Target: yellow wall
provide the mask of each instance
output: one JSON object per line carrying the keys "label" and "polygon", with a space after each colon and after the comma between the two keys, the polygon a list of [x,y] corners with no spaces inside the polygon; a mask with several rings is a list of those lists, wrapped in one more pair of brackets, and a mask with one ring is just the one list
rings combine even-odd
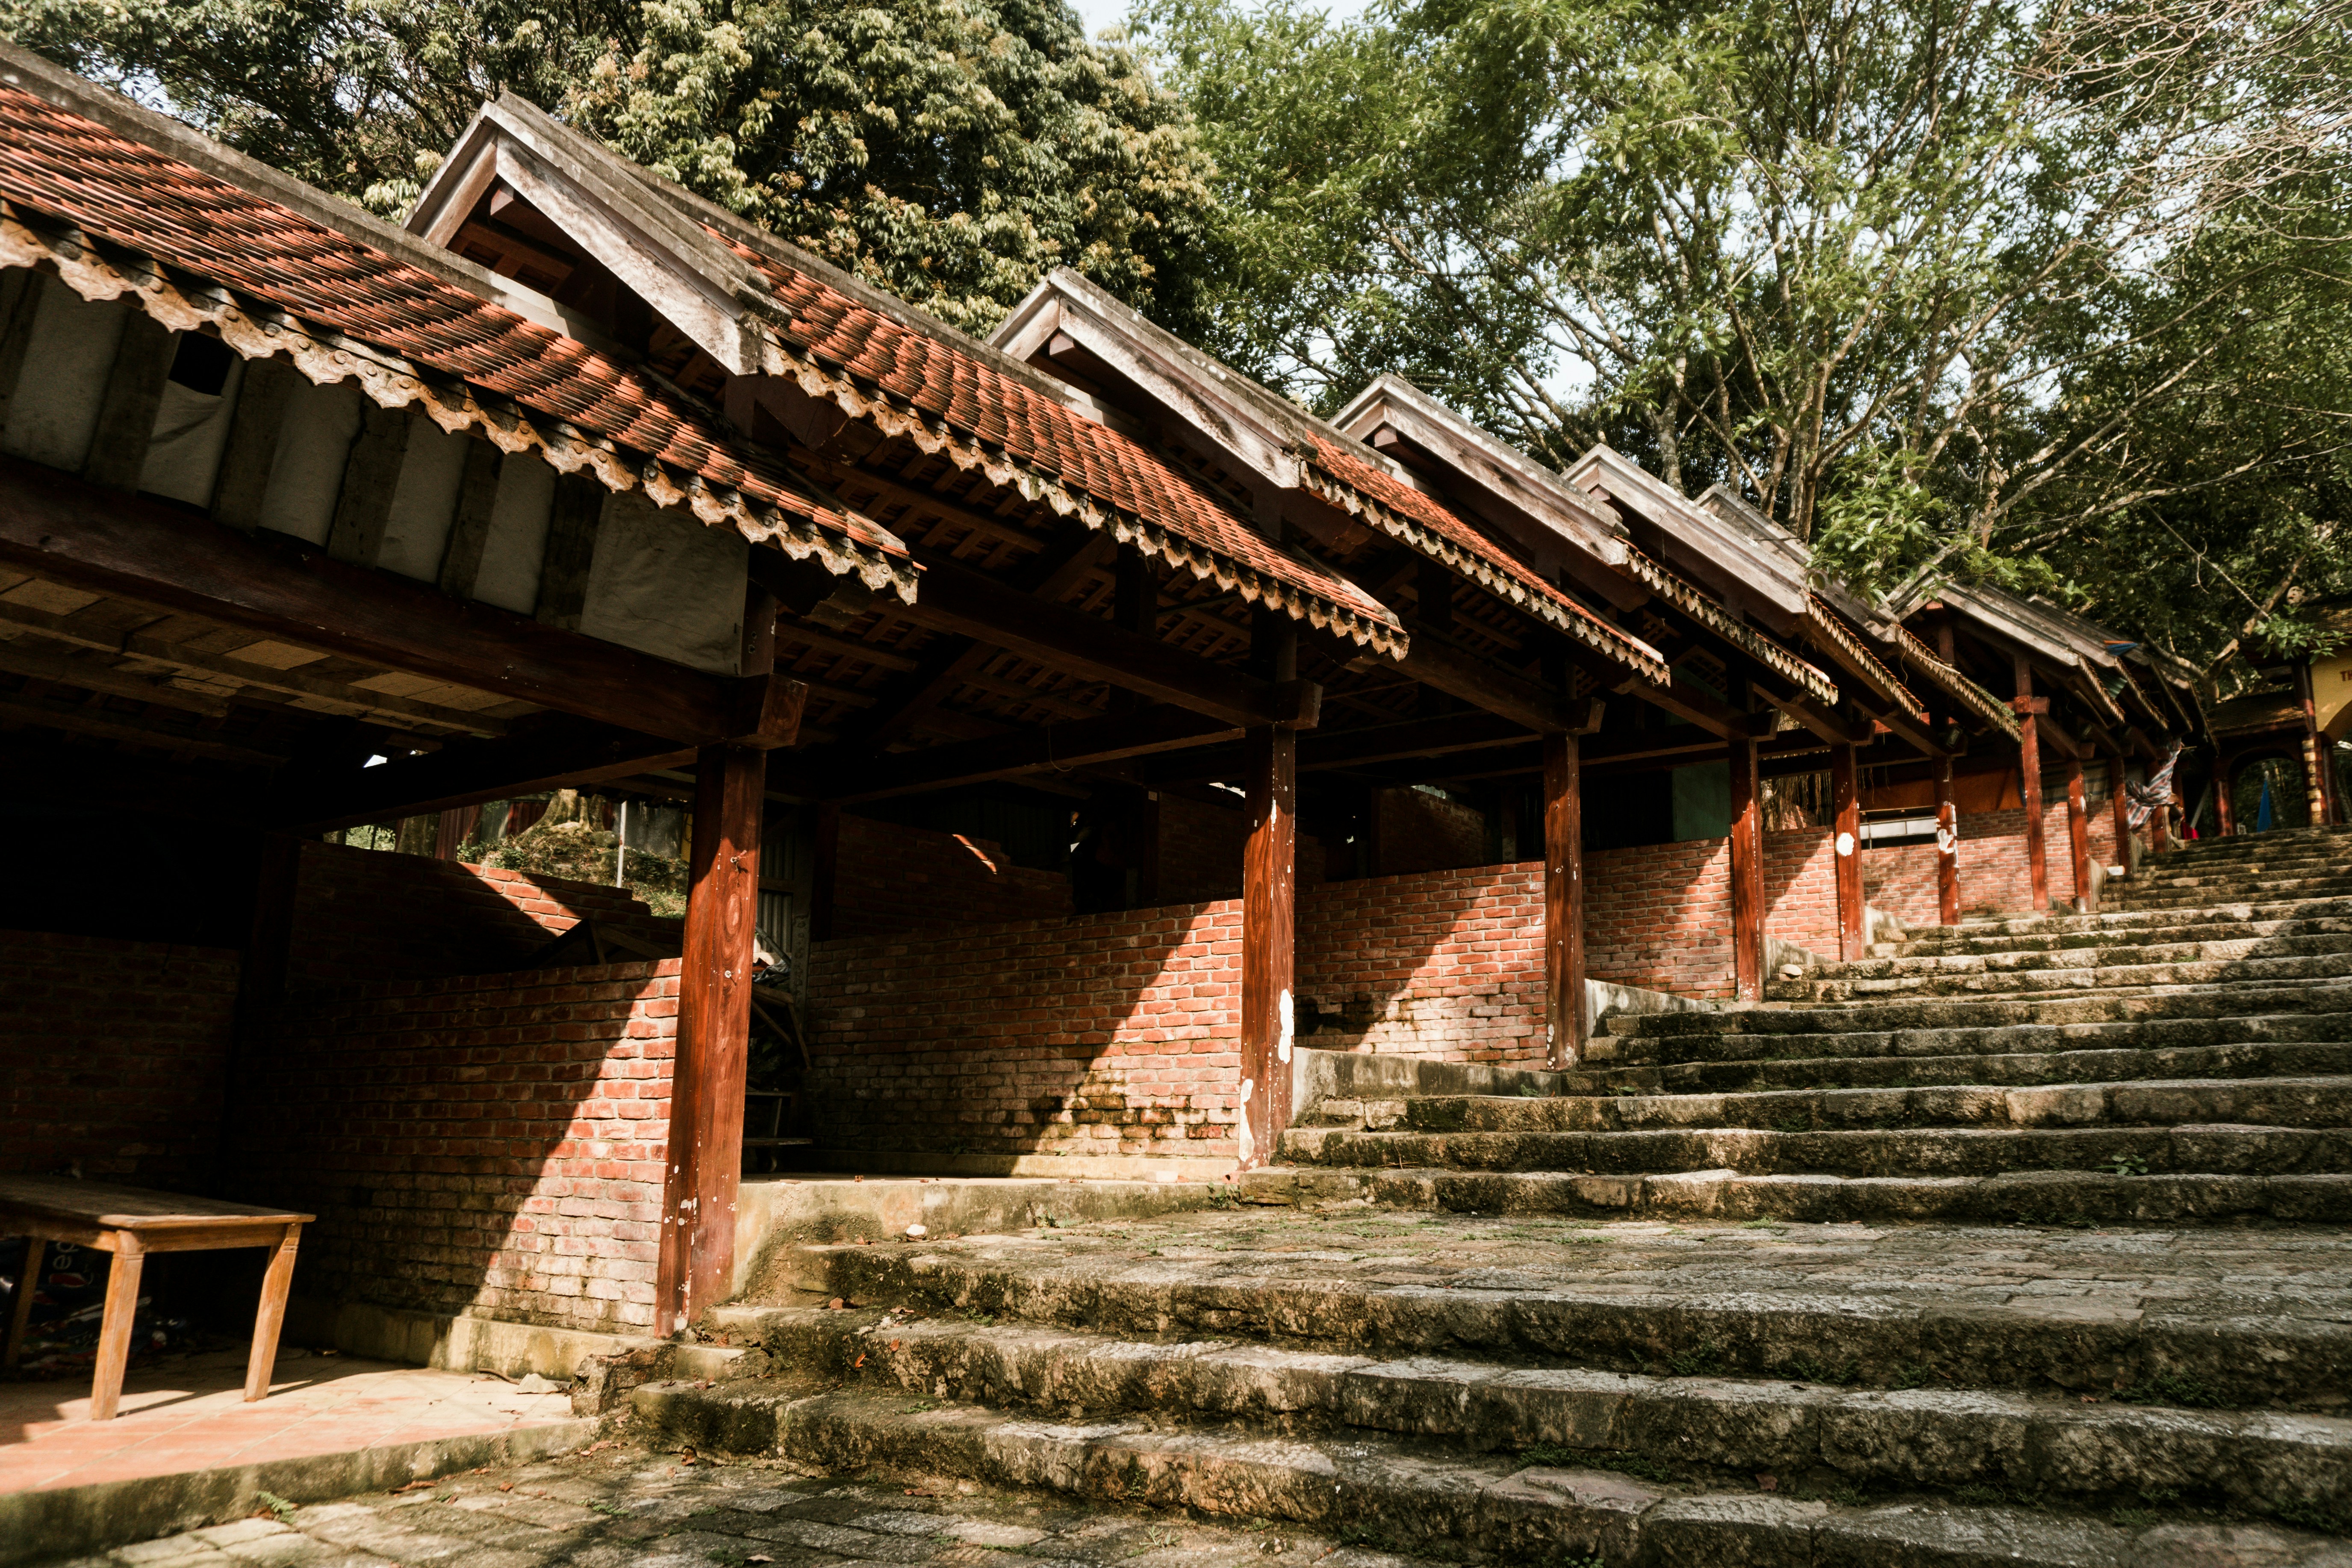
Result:
{"label": "yellow wall", "polygon": [[2310,668],[2317,724],[2331,740],[2344,738],[2347,730],[2352,730],[2352,651],[2346,651],[2315,662]]}

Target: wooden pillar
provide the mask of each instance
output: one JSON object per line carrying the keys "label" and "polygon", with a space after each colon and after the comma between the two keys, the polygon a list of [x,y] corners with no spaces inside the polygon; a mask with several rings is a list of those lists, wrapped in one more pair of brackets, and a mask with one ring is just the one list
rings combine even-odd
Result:
{"label": "wooden pillar", "polygon": [[2116,863],[2125,867],[2128,875],[2132,865],[2128,788],[2126,782],[2126,759],[2119,752],[2108,757],[2110,800],[2116,847]]}
{"label": "wooden pillar", "polygon": [[1763,855],[1757,743],[1751,739],[1734,738],[1729,743],[1731,828],[1729,843],[1732,935],[1736,999],[1760,1002],[1764,987]]}
{"label": "wooden pillar", "polygon": [[736,1198],[740,1177],[765,752],[719,744],[698,752],[659,1258],[656,1283],[656,1332],[667,1337],[724,1298],[731,1288]]}
{"label": "wooden pillar", "polygon": [[2233,793],[2235,767],[2232,762],[2217,763],[2213,784],[2217,824],[2220,836],[2225,837],[2236,836],[2237,829],[2234,819]]}
{"label": "wooden pillar", "polygon": [[1296,732],[1286,728],[1262,726],[1246,731],[1248,836],[1244,851],[1242,968],[1239,1166],[1252,1170],[1271,1161],[1290,1117],[1295,969]]}
{"label": "wooden pillar", "polygon": [[1935,796],[1937,811],[1938,923],[1949,927],[1959,923],[1957,808],[1953,795],[1951,758],[1947,756],[1937,759],[1935,765]]}
{"label": "wooden pillar", "polygon": [[1840,958],[1850,962],[1865,956],[1867,936],[1861,861],[1860,815],[1856,748],[1849,743],[1831,746],[1837,918]]}
{"label": "wooden pillar", "polygon": [[2296,667],[2297,689],[2305,727],[2304,751],[2310,825],[2315,826],[2334,822],[2335,789],[2331,768],[2326,764],[2331,743],[2316,723],[2315,695],[2310,667],[2307,663]]}
{"label": "wooden pillar", "polygon": [[[2046,910],[2049,900],[2039,747],[2035,715],[2030,710],[2021,710],[2021,798],[2026,816],[2025,825],[2032,908]],[[2014,662],[2017,698],[2022,703],[2032,699],[2031,666],[2021,657]]]}
{"label": "wooden pillar", "polygon": [[2070,756],[2066,763],[2067,816],[2069,846],[2074,889],[2073,906],[2077,912],[2091,912],[2095,907],[2085,790],[2080,756]]}
{"label": "wooden pillar", "polygon": [[1543,818],[1546,1006],[1548,1066],[1565,1070],[1580,1064],[1583,1044],[1585,974],[1580,830],[1580,742],[1574,734],[1553,734],[1544,738],[1544,815]]}

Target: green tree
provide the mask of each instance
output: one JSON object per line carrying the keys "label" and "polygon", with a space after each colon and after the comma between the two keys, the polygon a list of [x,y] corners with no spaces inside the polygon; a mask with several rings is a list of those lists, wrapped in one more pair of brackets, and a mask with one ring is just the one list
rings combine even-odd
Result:
{"label": "green tree", "polygon": [[[1335,25],[1297,0],[1247,12],[1220,0],[1148,0],[1137,22],[1202,121],[1229,211],[1230,295],[1212,303],[1217,346],[1311,402],[1329,405],[1382,370],[1407,373],[1521,446],[1558,459],[1608,438],[1692,491],[1723,479],[1865,582],[1930,567],[2067,592],[2165,506],[2228,509],[2335,447],[2347,384],[2316,340],[2343,336],[2342,183],[2352,119],[2352,8],[2342,0],[2100,0],[2073,6],[1982,0],[1393,0],[1363,24]],[[2288,353],[2301,396],[2244,402],[2245,377]],[[2299,546],[2250,572],[2268,592]]]}
{"label": "green tree", "polygon": [[385,215],[403,213],[482,100],[509,89],[583,127],[682,184],[965,329],[985,331],[1051,268],[1074,267],[1176,331],[1197,330],[1211,236],[1207,171],[1189,116],[1128,48],[1091,44],[1061,0],[877,0],[848,6],[809,0],[0,0],[0,33],[185,118],[242,151]]}

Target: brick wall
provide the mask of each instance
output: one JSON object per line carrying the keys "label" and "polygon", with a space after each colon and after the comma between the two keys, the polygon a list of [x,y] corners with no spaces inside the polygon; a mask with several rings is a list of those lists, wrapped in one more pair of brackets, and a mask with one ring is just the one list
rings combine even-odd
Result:
{"label": "brick wall", "polygon": [[1014,865],[995,842],[845,815],[840,819],[835,861],[832,932],[835,940],[949,929],[966,925],[1067,917],[1072,908],[1071,884],[1066,875]]}
{"label": "brick wall", "polygon": [[234,1196],[300,1207],[319,1216],[303,1239],[295,1289],[305,1296],[593,1330],[637,1332],[650,1325],[676,1021],[678,961],[530,973],[373,983],[295,999],[284,1008],[276,1037],[240,1069],[240,1112],[230,1131]]}
{"label": "brick wall", "polygon": [[1298,900],[1297,1018],[1301,1039],[1320,1048],[1400,1052],[1440,1059],[1525,1064],[1543,1061],[1542,866],[1530,862],[1346,881],[1302,892]]}
{"label": "brick wall", "polygon": [[339,845],[306,843],[302,851],[289,970],[289,989],[302,990],[382,979],[484,973],[512,970],[585,916],[671,952],[680,947],[682,921],[657,918],[626,889]]}
{"label": "brick wall", "polygon": [[238,954],[219,949],[0,931],[0,1026],[8,1031],[7,1070],[0,1086],[0,1173],[54,1173],[75,1164],[89,1178],[193,1192],[213,1179],[239,966]]}
{"label": "brick wall", "polygon": [[[1203,902],[1241,897],[1243,859],[1247,833],[1247,818],[1243,800],[1207,802],[1163,791],[1157,803],[1158,901],[1163,905]],[[1295,862],[1297,884],[1302,888],[1318,885],[1326,879],[1328,856],[1322,840],[1303,832],[1297,836]]]}
{"label": "brick wall", "polygon": [[812,1120],[829,1150],[945,1162],[980,1174],[1040,1157],[1234,1157],[1241,915],[1238,900],[1129,912],[958,930],[954,934],[832,941],[813,949],[814,1067],[803,1081]]}
{"label": "brick wall", "polygon": [[1452,799],[1407,786],[1372,791],[1370,821],[1373,842],[1372,865],[1381,875],[1408,875],[1419,872],[1477,867],[1487,855],[1486,818],[1481,812]]}
{"label": "brick wall", "polygon": [[[2026,812],[2019,809],[1961,815],[1958,856],[1958,895],[1963,914],[2028,910],[2032,907],[2030,864],[2025,834]],[[1864,854],[1864,894],[1872,905],[1896,914],[1907,926],[1933,925],[1938,921],[1937,855],[1932,843],[1870,849]],[[2064,908],[2074,894],[2066,807],[2062,792],[2053,805],[2045,795],[2044,840],[2047,885],[2053,906]],[[2100,865],[2120,864],[2111,805],[2104,800],[2087,811],[2091,858]]]}

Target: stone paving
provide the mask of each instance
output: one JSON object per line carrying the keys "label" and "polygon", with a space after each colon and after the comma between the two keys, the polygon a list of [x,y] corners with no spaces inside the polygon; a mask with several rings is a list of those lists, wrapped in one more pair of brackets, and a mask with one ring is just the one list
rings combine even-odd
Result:
{"label": "stone paving", "polygon": [[986,1568],[1409,1568],[1412,1560],[1266,1521],[1194,1522],[1181,1512],[1076,1504],[1068,1497],[988,1489],[970,1481],[872,1476],[856,1479],[803,1476],[784,1466],[723,1464],[606,1442],[574,1455],[509,1469],[478,1470],[402,1491],[292,1509],[79,1558],[57,1568],[414,1568],[440,1563],[466,1568],[701,1568],[761,1563],[826,1568],[846,1563]]}

